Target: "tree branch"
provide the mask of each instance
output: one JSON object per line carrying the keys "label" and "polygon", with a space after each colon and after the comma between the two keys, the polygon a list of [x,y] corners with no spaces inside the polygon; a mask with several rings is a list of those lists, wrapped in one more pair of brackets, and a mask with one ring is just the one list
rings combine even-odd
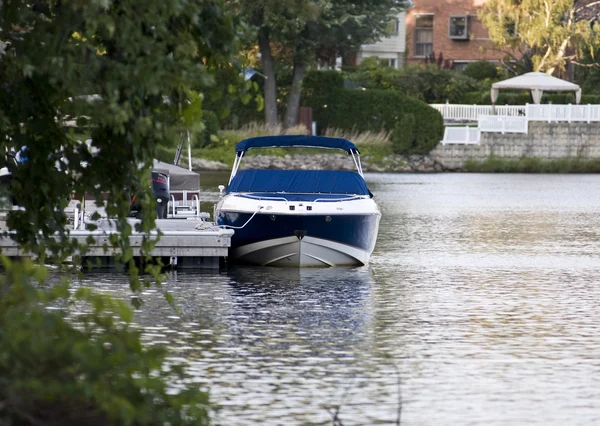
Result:
{"label": "tree branch", "polygon": [[571,63],[572,63],[578,66],[590,68],[600,68],[600,63],[596,63],[586,64],[579,62],[573,59],[571,59]]}

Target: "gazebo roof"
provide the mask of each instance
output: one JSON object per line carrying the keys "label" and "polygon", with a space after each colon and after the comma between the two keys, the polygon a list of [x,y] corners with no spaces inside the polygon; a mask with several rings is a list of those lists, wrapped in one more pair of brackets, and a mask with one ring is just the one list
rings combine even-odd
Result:
{"label": "gazebo roof", "polygon": [[576,102],[579,103],[581,94],[581,90],[578,85],[552,76],[541,72],[532,72],[519,76],[492,84],[492,99],[494,103],[497,98],[499,89],[508,89],[531,90],[538,104],[541,99],[542,92],[546,91],[565,92],[563,91],[575,92],[576,98]]}

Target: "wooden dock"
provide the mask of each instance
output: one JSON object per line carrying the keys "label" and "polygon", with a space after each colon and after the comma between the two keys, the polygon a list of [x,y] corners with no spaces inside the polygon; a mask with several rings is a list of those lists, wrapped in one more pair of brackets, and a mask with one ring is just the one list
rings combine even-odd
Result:
{"label": "wooden dock", "polygon": [[[192,217],[181,219],[164,219],[156,221],[157,229],[162,235],[151,253],[152,257],[162,259],[163,264],[179,269],[212,269],[219,268],[220,262],[228,256],[233,230],[221,228],[210,222],[206,222],[203,218]],[[114,225],[109,219],[102,219],[94,223],[98,228],[94,230],[78,229],[70,229],[70,236],[82,243],[86,243],[91,236],[95,240],[93,244],[88,245],[88,250],[85,254],[87,260],[91,260],[91,264],[101,268],[111,268],[115,266],[115,249],[110,246],[110,234],[115,232]],[[0,254],[11,257],[30,257],[29,253],[25,252],[8,236],[0,237]],[[129,242],[134,249],[134,256],[141,256],[139,249],[144,236],[140,233],[133,232]],[[133,227],[138,219],[129,219]]]}

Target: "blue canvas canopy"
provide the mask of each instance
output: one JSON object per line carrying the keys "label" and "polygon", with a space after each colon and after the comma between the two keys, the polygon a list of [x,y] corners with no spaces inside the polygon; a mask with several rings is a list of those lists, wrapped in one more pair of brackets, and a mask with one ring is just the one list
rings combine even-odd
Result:
{"label": "blue canvas canopy", "polygon": [[234,192],[300,193],[344,194],[361,195],[371,195],[362,176],[355,172],[345,171],[319,170],[242,170],[237,173],[227,188],[227,193]]}
{"label": "blue canvas canopy", "polygon": [[343,138],[335,138],[319,136],[293,135],[282,135],[280,136],[264,136],[251,138],[243,140],[236,145],[236,153],[241,153],[253,148],[282,147],[303,147],[322,148],[339,149],[344,150],[350,154],[352,152],[359,152],[355,144]]}

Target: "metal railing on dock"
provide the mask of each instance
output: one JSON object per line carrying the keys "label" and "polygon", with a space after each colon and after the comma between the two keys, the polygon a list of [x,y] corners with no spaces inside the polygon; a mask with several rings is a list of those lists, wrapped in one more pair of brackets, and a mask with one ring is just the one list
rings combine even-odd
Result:
{"label": "metal railing on dock", "polygon": [[[219,268],[222,259],[227,258],[234,230],[224,229],[206,221],[210,214],[201,212],[199,198],[195,197],[193,213],[186,218],[176,210],[175,219],[156,219],[157,229],[149,235],[160,236],[149,255],[155,258],[161,258],[163,263],[179,269],[194,269]],[[74,200],[65,211],[68,219],[69,237],[88,247],[86,253],[77,253],[92,261],[91,265],[98,265],[103,268],[115,266],[115,255],[119,253],[110,243],[110,235],[117,232],[114,221],[106,218],[93,222],[94,230],[86,229],[86,223],[92,223],[90,218],[94,205],[86,204],[87,212],[81,208],[82,203]],[[10,236],[10,231],[0,238],[0,251],[3,255],[13,257],[31,257],[31,253],[24,251]],[[144,234],[134,231],[129,238],[134,257],[145,258],[145,254],[141,250]],[[0,229],[6,230],[6,216],[8,211],[0,212]],[[131,218],[130,220],[133,230],[140,219]],[[179,218],[184,220],[174,220]]]}

